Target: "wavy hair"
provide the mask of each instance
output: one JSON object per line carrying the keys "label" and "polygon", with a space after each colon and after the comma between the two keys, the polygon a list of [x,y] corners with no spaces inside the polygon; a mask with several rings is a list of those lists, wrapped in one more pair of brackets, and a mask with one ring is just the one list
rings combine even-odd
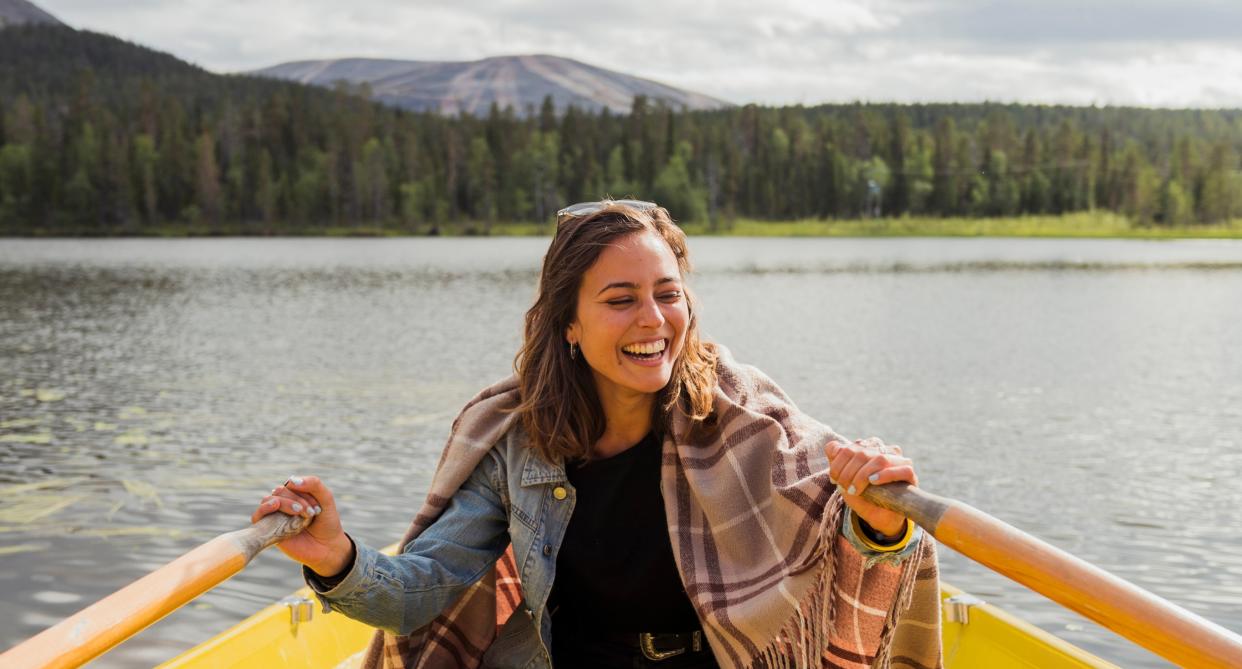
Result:
{"label": "wavy hair", "polygon": [[519,415],[532,447],[547,461],[589,459],[592,445],[602,437],[605,429],[605,416],[595,388],[593,375],[583,356],[572,358],[564,335],[577,313],[578,293],[584,274],[615,239],[651,230],[665,240],[674,253],[681,276],[689,314],[684,347],[674,363],[669,383],[658,393],[653,409],[653,427],[662,433],[668,429],[673,412],[682,411],[695,427],[710,417],[716,378],[716,355],[712,344],[700,341],[694,297],[684,281],[691,268],[684,234],[663,207],[644,210],[606,200],[601,208],[589,214],[567,219],[559,223],[544,260],[535,301],[525,315],[524,341],[515,358],[514,365],[519,384],[520,404],[512,410]]}

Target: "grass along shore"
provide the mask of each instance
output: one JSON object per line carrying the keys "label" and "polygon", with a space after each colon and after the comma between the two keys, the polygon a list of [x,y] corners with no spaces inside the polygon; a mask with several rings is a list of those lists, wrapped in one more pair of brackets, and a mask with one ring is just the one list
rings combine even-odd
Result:
{"label": "grass along shore", "polygon": [[775,222],[738,219],[726,230],[714,233],[705,226],[684,225],[688,234],[720,234],[732,236],[881,237],[1029,237],[1175,239],[1184,238],[1242,238],[1242,218],[1223,224],[1183,226],[1138,226],[1123,216],[1107,212],[1081,212],[1072,214],[992,218],[937,218],[913,217],[839,220],[820,220],[814,219]]}
{"label": "grass along shore", "polygon": [[[1098,211],[1066,214],[992,218],[948,218],[914,217],[863,219],[805,219],[789,221],[765,221],[743,218],[711,224],[686,222],[681,226],[690,235],[756,237],[1027,237],[1164,239],[1209,238],[1242,239],[1242,218],[1225,223],[1183,226],[1136,225],[1124,216]],[[555,229],[552,223],[492,223],[463,221],[454,223],[408,225],[367,223],[354,226],[298,226],[286,224],[225,223],[166,224],[101,234],[97,231],[52,231],[37,229],[20,232],[13,236],[36,237],[84,236],[89,237],[175,237],[272,236],[372,237],[430,236],[549,236]]]}

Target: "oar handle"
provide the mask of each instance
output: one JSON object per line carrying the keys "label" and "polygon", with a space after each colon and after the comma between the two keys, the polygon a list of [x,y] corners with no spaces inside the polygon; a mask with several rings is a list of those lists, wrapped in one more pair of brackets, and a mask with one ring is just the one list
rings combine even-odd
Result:
{"label": "oar handle", "polygon": [[1242,667],[1242,637],[1226,629],[957,500],[940,497],[904,483],[868,487],[863,494],[864,499],[912,519],[942,543],[989,568],[1044,595],[1180,666],[1224,669]]}
{"label": "oar handle", "polygon": [[298,533],[309,523],[305,517],[272,513],[247,528],[220,535],[0,655],[0,666],[9,669],[33,669],[77,667],[100,655],[240,571],[264,549]]}
{"label": "oar handle", "polygon": [[292,516],[281,513],[270,513],[255,523],[243,529],[221,535],[221,537],[230,537],[247,556],[247,563],[264,550],[303,531],[312,520],[301,516]]}

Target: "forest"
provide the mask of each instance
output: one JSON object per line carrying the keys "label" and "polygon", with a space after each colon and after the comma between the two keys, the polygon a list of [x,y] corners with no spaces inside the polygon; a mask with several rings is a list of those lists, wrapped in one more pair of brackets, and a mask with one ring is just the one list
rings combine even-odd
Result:
{"label": "forest", "polygon": [[368,90],[341,85],[332,90],[240,75],[219,75],[114,37],[60,27],[26,26],[0,29],[0,235],[281,234],[380,228],[414,233],[487,232],[500,223],[548,223],[561,205],[605,196],[650,198],[668,207],[676,219],[723,230],[736,218],[765,221],[891,217],[1005,217],[1099,211],[1119,213],[1136,226],[1191,226],[1229,221],[1242,214],[1242,111],[986,104],[841,104],[775,107],[748,105],[707,112],[683,112],[639,96],[625,115],[570,109],[558,114],[549,98],[539,109],[494,109],[485,117],[449,117],[391,109],[368,100]]}

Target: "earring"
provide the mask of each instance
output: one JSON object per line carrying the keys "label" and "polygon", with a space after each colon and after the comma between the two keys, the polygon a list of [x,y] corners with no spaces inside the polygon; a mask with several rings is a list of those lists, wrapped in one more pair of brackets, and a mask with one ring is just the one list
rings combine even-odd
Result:
{"label": "earring", "polygon": [[572,360],[576,360],[577,355],[578,351],[578,347],[576,343],[570,341],[569,346],[569,353]]}

